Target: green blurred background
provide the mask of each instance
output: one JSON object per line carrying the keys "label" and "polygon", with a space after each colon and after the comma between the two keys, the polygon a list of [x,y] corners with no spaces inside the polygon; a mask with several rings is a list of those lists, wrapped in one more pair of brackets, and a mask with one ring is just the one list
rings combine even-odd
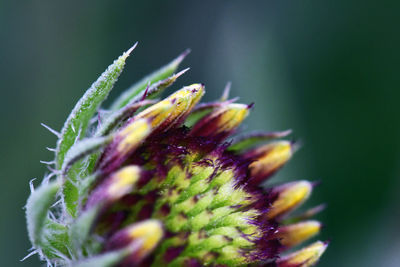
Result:
{"label": "green blurred background", "polygon": [[331,245],[318,266],[400,266],[400,198],[398,191],[400,184],[400,93],[399,89],[400,39],[399,1],[330,1],[313,0],[293,1],[99,1],[0,1],[0,8],[1,152],[0,204],[2,212],[0,223],[0,266],[41,266],[35,255],[20,264],[30,246],[27,239],[23,207],[29,192],[28,181],[33,178],[41,179],[46,169],[38,160],[51,160],[51,155],[44,147],[54,146],[55,138],[39,125],[43,122],[58,130],[77,100],[104,69],[119,55],[138,40],[139,44],[111,96],[112,99],[137,79],[165,63],[187,48],[193,50],[182,66],[192,68],[178,83],[176,87],[193,82],[206,83],[207,101],[219,97],[226,82],[233,81],[232,96],[240,96],[245,103],[256,102],[255,107],[244,128],[274,130],[294,129],[294,138],[301,140],[304,145],[294,158],[272,182],[278,182],[285,179],[302,179],[321,180],[322,184],[315,191],[309,204],[325,202],[329,208],[317,217],[327,225],[319,238],[331,240]]}

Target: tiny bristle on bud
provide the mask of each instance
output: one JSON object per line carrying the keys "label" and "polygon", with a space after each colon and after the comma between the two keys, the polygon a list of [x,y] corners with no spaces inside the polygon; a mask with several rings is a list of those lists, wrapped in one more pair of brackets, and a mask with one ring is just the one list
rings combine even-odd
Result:
{"label": "tiny bristle on bud", "polygon": [[243,121],[248,115],[250,107],[244,104],[231,103],[222,106],[216,109],[196,123],[192,129],[191,134],[196,136],[211,137],[217,137],[224,138],[231,134]]}
{"label": "tiny bristle on bud", "polygon": [[326,249],[329,243],[325,242],[318,241],[298,251],[288,255],[280,259],[277,263],[277,267],[307,267],[315,265],[318,261]]}
{"label": "tiny bristle on bud", "polygon": [[278,231],[277,236],[279,238],[282,245],[287,248],[293,247],[309,239],[318,234],[322,226],[320,222],[314,220],[306,221],[280,227]]}
{"label": "tiny bristle on bud", "polygon": [[152,219],[133,224],[123,229],[116,233],[110,238],[105,247],[105,251],[109,251],[124,248],[130,246],[134,248],[130,255],[124,260],[124,266],[133,266],[137,264],[143,260],[146,256],[154,250],[162,238],[164,234],[163,227],[160,221]]}
{"label": "tiny bristle on bud", "polygon": [[269,219],[282,216],[286,214],[296,208],[301,204],[308,198],[311,193],[312,189],[312,184],[308,181],[298,181],[289,183],[276,187],[273,191],[277,194],[276,200],[272,204],[269,211],[267,212],[267,216]]}
{"label": "tiny bristle on bud", "polygon": [[293,152],[291,142],[287,141],[277,141],[263,146],[247,153],[244,157],[250,158],[255,161],[249,166],[251,173],[252,178],[250,183],[257,185],[263,182],[267,178],[269,177],[285,164],[291,157]]}

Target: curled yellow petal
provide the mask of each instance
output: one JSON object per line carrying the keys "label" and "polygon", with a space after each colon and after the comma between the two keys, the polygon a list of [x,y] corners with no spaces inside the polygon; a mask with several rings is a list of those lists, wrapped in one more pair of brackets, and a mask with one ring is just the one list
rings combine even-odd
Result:
{"label": "curled yellow petal", "polygon": [[283,215],[294,209],[304,202],[308,198],[311,193],[313,187],[311,183],[307,181],[297,181],[282,185],[274,189],[275,192],[278,193],[277,199],[273,202],[267,214],[267,216],[269,219]]}
{"label": "curled yellow petal", "polygon": [[280,239],[281,244],[288,248],[293,247],[305,241],[318,234],[322,226],[320,222],[312,220],[308,220],[310,221],[306,221],[280,227],[277,234],[277,238]]}
{"label": "curled yellow petal", "polygon": [[298,251],[288,255],[280,259],[277,263],[277,267],[307,267],[315,265],[318,261],[326,249],[328,245],[326,242],[318,241]]}
{"label": "curled yellow petal", "polygon": [[105,178],[102,182],[98,184],[88,197],[87,201],[85,205],[87,210],[93,207],[97,207],[100,205],[102,209],[107,208],[107,207],[131,192],[135,187],[140,177],[141,173],[140,167],[133,165],[128,166],[124,167]]}
{"label": "curled yellow petal", "polygon": [[236,129],[243,121],[249,114],[249,110],[251,106],[243,104],[231,103],[222,106],[213,111],[207,115],[195,124],[191,132],[192,135],[203,136],[213,136],[215,137],[220,135],[224,138]]}
{"label": "curled yellow petal", "polygon": [[137,166],[132,165],[123,168],[114,174],[112,175],[109,187],[107,188],[108,195],[112,196],[112,198],[118,199],[122,196],[130,192],[139,179],[140,177],[140,168]]}
{"label": "curled yellow petal", "polygon": [[248,153],[247,157],[252,157],[254,161],[249,167],[251,172],[252,180],[252,184],[258,184],[265,180],[264,179],[268,177],[274,173],[286,163],[291,157],[293,153],[292,143],[288,141],[278,141],[263,146],[252,151]]}
{"label": "curled yellow petal", "polygon": [[122,156],[129,153],[133,150],[150,134],[151,130],[150,124],[147,120],[143,119],[139,119],[133,121],[120,131],[115,139],[118,141],[117,150],[120,154]]}
{"label": "curled yellow petal", "polygon": [[146,118],[151,119],[153,129],[163,126],[167,126],[169,127],[175,122],[187,115],[190,111],[196,104],[201,98],[204,93],[204,86],[201,84],[195,84],[185,87],[178,91],[174,93],[165,99],[157,103],[146,109],[140,113],[135,117],[140,118]]}
{"label": "curled yellow petal", "polygon": [[248,115],[249,113],[249,107],[248,105],[232,103],[232,104],[227,105],[220,113],[220,125],[219,130],[222,131],[229,131],[239,126]]}
{"label": "curled yellow petal", "polygon": [[140,248],[136,254],[141,258],[150,253],[157,245],[163,236],[163,230],[161,222],[157,220],[146,220],[146,221],[134,224],[127,229],[129,237],[133,240],[140,240],[141,244]]}
{"label": "curled yellow petal", "polygon": [[117,250],[124,249],[129,252],[127,256],[122,260],[124,261],[120,263],[124,266],[136,266],[147,256],[154,250],[159,243],[163,237],[164,233],[163,227],[161,222],[157,220],[153,219],[149,219],[141,222],[134,223],[120,230],[110,237],[105,245],[105,251],[113,251]]}

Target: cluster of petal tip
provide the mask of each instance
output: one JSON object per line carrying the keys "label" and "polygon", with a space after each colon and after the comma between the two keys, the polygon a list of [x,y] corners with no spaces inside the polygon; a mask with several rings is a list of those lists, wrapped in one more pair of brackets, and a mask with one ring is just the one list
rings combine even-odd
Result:
{"label": "cluster of petal tip", "polygon": [[132,48],[115,61],[89,89],[75,107],[60,133],[55,132],[58,138],[54,161],[49,162],[51,172],[44,179],[40,187],[32,190],[26,206],[28,230],[33,247],[32,254],[36,253],[50,265],[59,266],[254,266],[303,267],[316,265],[328,244],[318,241],[302,248],[296,248],[318,234],[322,224],[309,218],[322,210],[320,205],[301,214],[291,215],[310,196],[314,183],[307,181],[297,181],[270,187],[267,180],[291,158],[296,146],[293,142],[282,140],[291,131],[247,134],[240,138],[234,137],[239,126],[249,114],[252,105],[234,103],[236,99],[228,100],[228,87],[220,101],[198,104],[206,89],[202,83],[184,87],[162,100],[156,100],[163,90],[174,83],[186,70],[174,74],[187,52],[131,87],[116,100],[109,110],[100,110],[101,104],[116,81]]}

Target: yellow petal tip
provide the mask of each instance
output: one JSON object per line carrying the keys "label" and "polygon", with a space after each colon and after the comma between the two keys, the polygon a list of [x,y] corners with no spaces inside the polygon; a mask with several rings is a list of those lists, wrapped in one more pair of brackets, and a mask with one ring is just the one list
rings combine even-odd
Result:
{"label": "yellow petal tip", "polygon": [[277,199],[273,203],[267,215],[268,218],[272,218],[283,215],[298,207],[300,205],[308,198],[311,193],[313,185],[308,181],[298,181],[285,184],[276,188],[278,195]]}
{"label": "yellow petal tip", "polygon": [[327,242],[318,241],[294,253],[290,254],[278,261],[277,266],[280,267],[287,267],[291,266],[302,267],[307,267],[315,265],[318,261],[328,246]]}

